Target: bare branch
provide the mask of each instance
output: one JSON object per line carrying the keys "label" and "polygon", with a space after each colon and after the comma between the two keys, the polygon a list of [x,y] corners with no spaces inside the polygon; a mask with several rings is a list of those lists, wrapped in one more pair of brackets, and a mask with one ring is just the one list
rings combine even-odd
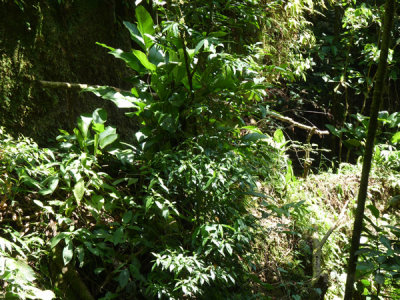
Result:
{"label": "bare branch", "polygon": [[329,135],[329,131],[327,130],[320,130],[315,127],[308,126],[300,123],[288,117],[283,116],[278,114],[274,112],[269,112],[269,116],[276,119],[290,124],[297,127],[314,133],[319,135],[320,137],[323,135]]}

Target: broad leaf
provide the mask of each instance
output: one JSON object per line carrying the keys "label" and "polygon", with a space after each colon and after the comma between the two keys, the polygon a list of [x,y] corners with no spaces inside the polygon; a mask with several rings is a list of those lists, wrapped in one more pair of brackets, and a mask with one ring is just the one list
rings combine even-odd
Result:
{"label": "broad leaf", "polygon": [[107,118],[107,112],[102,108],[97,108],[93,113],[92,115],[93,121],[96,124],[104,124],[106,122]]}
{"label": "broad leaf", "polygon": [[118,134],[116,134],[116,129],[112,127],[108,126],[104,131],[99,134],[99,145],[101,149],[102,149],[111,144],[118,138]]}
{"label": "broad leaf", "polygon": [[122,22],[129,31],[131,35],[132,40],[134,40],[145,52],[146,50],[146,46],[143,38],[138,29],[136,25],[126,21]]}
{"label": "broad leaf", "polygon": [[130,52],[125,52],[122,50],[113,48],[101,43],[96,43],[99,45],[112,51],[108,52],[111,54],[115,57],[122,60],[132,69],[140,73],[144,71],[146,71],[145,70],[140,63],[136,56],[134,55]]}
{"label": "broad leaf", "polygon": [[371,212],[374,216],[375,218],[379,218],[380,213],[378,209],[373,205],[368,205],[367,207]]}
{"label": "broad leaf", "polygon": [[396,132],[392,137],[391,142],[394,144],[398,143],[400,139],[400,132]]}
{"label": "broad leaf", "polygon": [[253,142],[255,141],[268,139],[268,136],[257,132],[252,132],[242,137],[243,140],[246,141]]}
{"label": "broad leaf", "polygon": [[41,190],[38,192],[42,195],[47,195],[51,194],[55,191],[57,187],[59,182],[59,178],[56,176],[51,176],[51,177],[47,179],[45,183],[48,183],[48,188],[46,189]]}
{"label": "broad leaf", "polygon": [[331,133],[337,137],[340,137],[341,131],[337,129],[333,126],[329,124],[325,124],[326,128],[328,128],[328,129]]}
{"label": "broad leaf", "polygon": [[92,121],[92,117],[90,116],[81,115],[78,119],[78,127],[81,132],[82,136],[84,140],[88,138],[88,130],[90,125]]}
{"label": "broad leaf", "polygon": [[277,129],[274,133],[274,140],[278,143],[283,143],[285,142],[285,138],[283,133],[281,129]]}
{"label": "broad leaf", "polygon": [[148,57],[149,61],[153,64],[157,66],[161,63],[165,62],[165,54],[155,45],[153,45],[150,49]]}
{"label": "broad leaf", "polygon": [[139,106],[135,103],[140,103],[140,100],[134,97],[131,93],[127,92],[118,92],[114,89],[110,87],[104,86],[100,87],[90,87],[84,90],[94,93],[95,95],[104,99],[112,101],[118,108],[135,108]]}
{"label": "broad leaf", "polygon": [[146,54],[139,50],[132,50],[132,52],[146,69],[151,71],[155,71],[156,70],[156,66],[148,60]]}
{"label": "broad leaf", "polygon": [[84,194],[85,188],[85,184],[83,179],[80,179],[75,185],[73,191],[73,193],[77,202],[78,205],[80,205],[80,201],[82,200]]}
{"label": "broad leaf", "polygon": [[141,34],[144,40],[144,43],[146,47],[146,50],[150,48],[153,45],[153,41],[148,37],[148,35],[153,36],[155,32],[154,27],[154,23],[150,14],[143,6],[138,6],[136,9],[135,14],[137,21],[137,28],[138,30]]}
{"label": "broad leaf", "polygon": [[112,241],[114,245],[117,245],[123,242],[124,240],[124,236],[123,227],[119,227],[114,233],[112,237]]}
{"label": "broad leaf", "polygon": [[66,233],[62,233],[64,232],[60,233],[51,239],[50,246],[52,248],[53,248],[63,239],[67,236]]}
{"label": "broad leaf", "polygon": [[66,245],[63,249],[62,254],[64,265],[66,265],[72,260],[73,256],[73,244],[71,240],[69,239],[67,240],[66,238]]}
{"label": "broad leaf", "polygon": [[125,269],[121,271],[117,279],[121,288],[125,288],[129,281],[130,275],[128,270],[126,269]]}
{"label": "broad leaf", "polygon": [[35,280],[36,278],[36,276],[33,270],[28,264],[21,260],[14,260],[14,266],[13,266],[10,268],[15,268],[17,272],[16,277],[16,279],[21,281],[21,283],[31,282]]}

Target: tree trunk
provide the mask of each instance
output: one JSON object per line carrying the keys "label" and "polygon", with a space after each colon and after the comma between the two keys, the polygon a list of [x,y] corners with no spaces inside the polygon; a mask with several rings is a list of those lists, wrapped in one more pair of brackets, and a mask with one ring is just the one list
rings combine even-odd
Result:
{"label": "tree trunk", "polygon": [[370,111],[370,118],[366,146],[364,156],[361,179],[358,197],[357,207],[356,211],[349,259],[344,299],[349,300],[353,299],[354,284],[355,280],[356,266],[358,257],[355,253],[359,250],[361,232],[362,232],[365,205],[367,193],[369,175],[371,167],[371,162],[373,153],[375,136],[378,123],[377,118],[380,105],[382,99],[384,78],[386,74],[390,34],[393,22],[395,7],[395,0],[387,0],[385,6],[385,12],[383,34],[380,57],[375,83],[372,103]]}

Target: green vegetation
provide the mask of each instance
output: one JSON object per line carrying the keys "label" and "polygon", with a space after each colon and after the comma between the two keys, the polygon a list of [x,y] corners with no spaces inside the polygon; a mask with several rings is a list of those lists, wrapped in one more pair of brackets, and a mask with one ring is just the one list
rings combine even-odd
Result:
{"label": "green vegetation", "polygon": [[[111,24],[127,39],[122,44],[116,39],[97,40],[96,52],[75,48],[70,63],[77,57],[93,58],[88,74],[84,74],[85,66],[70,67],[62,77],[44,77],[47,66],[41,65],[37,53],[29,54],[30,35],[16,44],[9,38],[0,43],[1,88],[0,107],[6,112],[1,118],[0,149],[0,298],[15,299],[342,299],[345,295],[348,262],[362,165],[370,162],[370,177],[363,175],[366,209],[357,216],[361,224],[361,237],[353,236],[353,254],[355,291],[349,299],[400,299],[400,229],[399,225],[400,191],[400,121],[397,88],[398,53],[394,51],[399,41],[399,32],[393,29],[391,39],[380,42],[385,10],[382,1],[219,1],[109,1],[114,13]],[[22,25],[34,29],[35,49],[41,49],[44,31],[52,43],[64,29],[82,42],[87,31],[78,36],[79,12],[98,10],[108,16],[104,2],[74,0],[30,4],[26,1],[0,1],[0,7],[7,7],[22,20],[24,14],[37,21]],[[25,119],[39,108],[28,100],[43,95],[54,102],[42,106],[44,112],[67,96],[66,110],[71,110],[70,98],[80,89],[79,99],[91,99],[90,105],[82,105],[76,123],[74,114],[67,114],[57,137],[51,132],[35,132],[51,121],[45,116],[30,121],[27,126],[15,119],[23,108]],[[389,46],[387,78],[381,68],[381,81],[375,81],[382,44]],[[380,106],[378,93],[372,108],[369,97],[378,85],[384,95]],[[30,135],[40,139],[41,147],[31,138],[17,134],[29,132],[29,124],[43,122],[32,129]],[[100,65],[104,52],[115,61]],[[46,25],[47,18],[56,24],[52,33]],[[57,57],[54,48],[49,47],[50,61]],[[58,24],[52,13],[64,13]],[[96,81],[96,69],[103,70],[103,76]],[[93,85],[75,81],[85,77]],[[398,28],[399,20],[395,15],[393,28]],[[370,159],[362,154],[370,148]],[[56,74],[58,63],[49,75]],[[65,49],[61,40],[57,47]]]}

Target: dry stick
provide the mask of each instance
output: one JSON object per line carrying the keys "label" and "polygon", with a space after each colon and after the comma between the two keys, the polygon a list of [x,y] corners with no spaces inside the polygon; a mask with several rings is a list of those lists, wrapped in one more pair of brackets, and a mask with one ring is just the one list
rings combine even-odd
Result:
{"label": "dry stick", "polygon": [[352,300],[353,298],[354,286],[358,256],[357,252],[358,252],[360,244],[360,239],[363,228],[363,224],[365,205],[367,196],[369,173],[370,173],[373,151],[375,143],[374,141],[378,124],[377,118],[380,105],[382,101],[383,88],[384,80],[387,68],[387,63],[389,44],[395,9],[395,0],[387,0],[385,6],[385,11],[382,42],[380,55],[376,77],[372,102],[370,110],[370,120],[367,133],[367,140],[364,153],[362,171],[354,223],[348,266],[344,300]]}
{"label": "dry stick", "polygon": [[320,242],[317,237],[313,238],[313,252],[312,261],[313,269],[312,286],[313,286],[317,283],[320,276],[322,272],[321,269],[321,264],[322,248],[327,241],[329,237],[333,232],[335,230],[344,224],[339,224],[341,223],[347,208],[348,202],[349,204],[350,198],[344,205],[338,218],[334,225],[328,230],[321,240]]}
{"label": "dry stick", "polygon": [[273,112],[270,112],[269,115],[271,117],[287,123],[292,124],[292,125],[305,130],[310,131],[314,130],[314,133],[319,135],[320,137],[323,135],[328,135],[330,131],[326,130],[321,130],[317,129],[314,125],[313,127],[302,124],[288,117],[285,117]]}

